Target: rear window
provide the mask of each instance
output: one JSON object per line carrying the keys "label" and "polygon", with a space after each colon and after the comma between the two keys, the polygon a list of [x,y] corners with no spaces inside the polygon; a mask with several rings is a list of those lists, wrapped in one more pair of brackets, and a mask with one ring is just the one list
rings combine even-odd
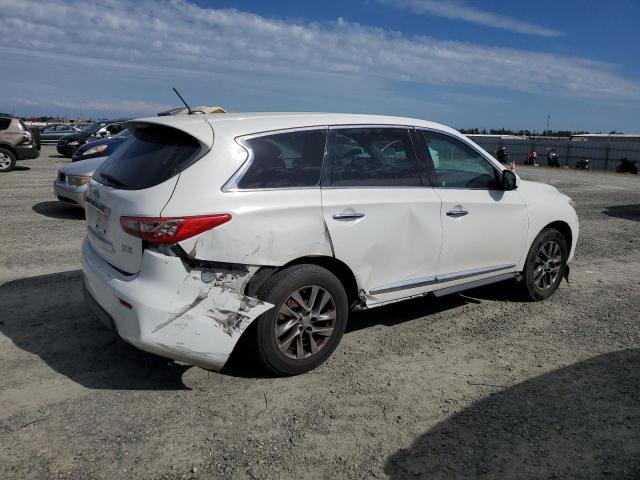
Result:
{"label": "rear window", "polygon": [[8,129],[10,124],[11,124],[11,119],[9,118],[0,118],[0,130],[4,130]]}
{"label": "rear window", "polygon": [[313,187],[319,185],[325,148],[326,130],[320,129],[282,133],[257,137],[244,141],[252,152],[252,159],[235,181],[235,187],[241,189],[263,189]]}
{"label": "rear window", "polygon": [[95,172],[93,178],[97,181],[115,188],[134,190],[149,188],[164,182],[187,168],[194,163],[205,153],[205,149],[198,140],[186,133],[176,129],[162,125],[140,124],[129,124],[128,126],[132,134]]}

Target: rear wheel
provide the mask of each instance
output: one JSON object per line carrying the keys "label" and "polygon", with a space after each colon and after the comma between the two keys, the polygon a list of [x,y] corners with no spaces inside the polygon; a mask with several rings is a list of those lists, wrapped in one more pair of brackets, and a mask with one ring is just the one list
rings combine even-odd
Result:
{"label": "rear wheel", "polygon": [[0,172],[6,172],[11,171],[15,167],[16,159],[14,154],[9,150],[0,147]]}
{"label": "rear wheel", "polygon": [[259,289],[257,297],[276,306],[261,316],[257,321],[256,336],[259,358],[266,368],[279,375],[295,375],[309,371],[323,363],[333,352],[342,338],[348,318],[348,301],[344,288],[338,278],[326,269],[313,265],[297,265],[278,272]]}
{"label": "rear wheel", "polygon": [[534,301],[544,300],[551,296],[558,287],[563,277],[568,255],[568,248],[564,237],[559,231],[550,228],[543,230],[535,239],[528,254],[524,271],[524,278],[521,284],[523,292],[528,298]]}

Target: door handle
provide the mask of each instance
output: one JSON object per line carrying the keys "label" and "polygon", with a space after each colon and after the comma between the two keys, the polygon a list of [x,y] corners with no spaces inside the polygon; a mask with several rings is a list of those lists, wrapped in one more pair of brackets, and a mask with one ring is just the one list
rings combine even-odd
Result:
{"label": "door handle", "polygon": [[467,215],[469,212],[463,208],[463,207],[459,205],[451,209],[446,212],[446,215],[450,217],[457,218]]}
{"label": "door handle", "polygon": [[335,220],[340,221],[351,221],[363,218],[365,217],[365,214],[359,213],[354,213],[343,213],[333,214],[332,218]]}

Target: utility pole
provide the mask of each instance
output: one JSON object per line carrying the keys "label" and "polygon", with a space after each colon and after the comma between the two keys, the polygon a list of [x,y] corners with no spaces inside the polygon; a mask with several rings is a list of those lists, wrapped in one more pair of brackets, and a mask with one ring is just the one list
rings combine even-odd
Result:
{"label": "utility pole", "polygon": [[550,118],[550,114],[548,114],[547,117],[547,126],[546,130],[549,131]]}

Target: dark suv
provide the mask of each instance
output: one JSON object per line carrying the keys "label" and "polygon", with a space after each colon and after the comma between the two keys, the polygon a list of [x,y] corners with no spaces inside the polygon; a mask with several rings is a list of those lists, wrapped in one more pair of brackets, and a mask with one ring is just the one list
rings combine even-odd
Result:
{"label": "dark suv", "polygon": [[98,121],[88,126],[84,129],[80,131],[66,135],[59,139],[56,146],[59,153],[66,157],[72,157],[76,149],[88,142],[115,135],[125,128],[123,124],[129,119],[121,118],[121,119]]}
{"label": "dark suv", "polygon": [[7,172],[13,169],[17,160],[33,159],[39,157],[39,150],[33,134],[23,121],[10,115],[0,114],[0,172]]}

